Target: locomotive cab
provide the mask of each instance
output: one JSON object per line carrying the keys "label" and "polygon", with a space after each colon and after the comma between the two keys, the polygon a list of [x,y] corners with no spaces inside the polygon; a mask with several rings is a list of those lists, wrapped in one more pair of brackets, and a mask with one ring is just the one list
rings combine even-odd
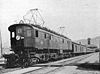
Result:
{"label": "locomotive cab", "polygon": [[[16,24],[14,25],[13,25],[8,28],[10,32],[10,34],[11,46],[12,50],[16,51],[17,49],[18,51],[26,49],[25,48],[25,47],[29,47],[32,46],[32,40],[29,41],[30,38],[31,40],[32,32],[31,34],[32,30],[31,27],[29,25],[25,24]],[[28,43],[29,42],[31,43]]]}
{"label": "locomotive cab", "polygon": [[[15,25],[11,25],[8,29],[10,32],[10,39],[11,43],[10,41],[11,45],[11,51],[14,51],[14,55],[13,56],[9,56],[13,54],[10,54],[6,56],[4,56],[8,61],[9,66],[11,63],[11,62],[18,63],[21,65],[22,64],[25,62],[29,61],[28,60],[27,57],[28,59],[29,55],[28,53],[30,48],[32,48],[32,46],[34,46],[33,42],[34,38],[31,37],[33,36],[32,33],[33,35],[32,30],[32,26],[25,24],[13,24]],[[16,58],[16,59],[13,58],[17,57]]]}

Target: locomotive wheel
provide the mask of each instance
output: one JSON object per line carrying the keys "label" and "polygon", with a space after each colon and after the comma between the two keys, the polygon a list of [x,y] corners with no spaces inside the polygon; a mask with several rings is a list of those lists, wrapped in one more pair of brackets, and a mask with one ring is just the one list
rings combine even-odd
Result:
{"label": "locomotive wheel", "polygon": [[21,68],[24,68],[29,66],[29,64],[28,60],[23,59],[21,63],[20,64]]}
{"label": "locomotive wheel", "polygon": [[31,58],[30,61],[30,65],[31,65],[35,64],[39,62],[39,59],[37,58]]}
{"label": "locomotive wheel", "polygon": [[24,64],[24,67],[28,67],[29,65],[28,61],[27,63],[26,61]]}

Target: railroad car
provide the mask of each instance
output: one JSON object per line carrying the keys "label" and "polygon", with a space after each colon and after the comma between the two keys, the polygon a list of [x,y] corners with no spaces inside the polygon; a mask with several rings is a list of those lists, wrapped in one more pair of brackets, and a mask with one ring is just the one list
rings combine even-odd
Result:
{"label": "railroad car", "polygon": [[86,53],[91,53],[96,52],[92,49],[87,47],[86,49]]}
{"label": "railroad car", "polygon": [[72,42],[72,44],[73,56],[76,56],[82,54],[83,50],[82,52],[83,48],[82,50],[82,45],[74,42]]}
{"label": "railroad car", "polygon": [[[11,49],[13,50],[10,50],[14,52],[13,54],[5,55],[4,56],[7,60],[7,66],[12,66],[16,64],[18,65],[22,65],[26,66],[27,65],[32,65],[34,63],[41,62],[45,61],[54,60],[65,58],[70,56],[72,51],[72,43],[71,39],[68,38],[64,36],[50,30],[44,27],[41,27],[37,25],[27,24],[16,24],[12,25],[8,28],[10,32]],[[12,61],[13,63],[13,64],[11,63]]]}
{"label": "railroad car", "polygon": [[74,56],[86,54],[94,52],[93,50],[92,52],[92,49],[87,47],[86,45],[83,45],[79,43],[72,42],[72,55]]}

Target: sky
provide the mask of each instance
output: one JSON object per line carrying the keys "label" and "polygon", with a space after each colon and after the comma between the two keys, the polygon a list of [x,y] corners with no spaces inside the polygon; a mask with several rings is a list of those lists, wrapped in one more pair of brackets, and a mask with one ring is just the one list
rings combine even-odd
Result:
{"label": "sky", "polygon": [[[45,26],[55,31],[63,34],[73,40],[86,39],[89,37],[92,38],[98,36],[100,36],[100,0],[0,0],[0,30],[1,30],[3,46],[5,46],[5,43],[9,45],[7,46],[10,46],[10,38],[9,34],[8,27],[13,24],[17,22],[14,21],[18,20],[22,19],[22,18],[26,13],[28,11],[31,9],[33,9],[38,8],[45,22],[44,26]],[[59,30],[59,27],[66,27],[63,30]]]}

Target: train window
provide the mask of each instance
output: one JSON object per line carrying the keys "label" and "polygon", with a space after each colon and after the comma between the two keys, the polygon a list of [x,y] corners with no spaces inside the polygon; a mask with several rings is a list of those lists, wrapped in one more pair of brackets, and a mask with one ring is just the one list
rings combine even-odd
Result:
{"label": "train window", "polygon": [[68,47],[69,49],[71,44],[70,41],[68,41]]}
{"label": "train window", "polygon": [[46,39],[46,34],[44,34],[44,38]]}
{"label": "train window", "polygon": [[57,38],[55,36],[55,42],[57,42]]}
{"label": "train window", "polygon": [[15,33],[13,31],[12,33],[12,38],[16,37],[15,36]]}
{"label": "train window", "polygon": [[22,29],[20,27],[17,31],[17,33],[22,33]]}
{"label": "train window", "polygon": [[77,46],[75,46],[76,50],[77,52]]}
{"label": "train window", "polygon": [[68,49],[69,47],[69,41],[67,41]]}
{"label": "train window", "polygon": [[64,39],[62,39],[62,43],[64,43]]}
{"label": "train window", "polygon": [[74,44],[72,44],[72,50],[74,50]]}
{"label": "train window", "polygon": [[31,30],[27,30],[27,37],[31,37]]}
{"label": "train window", "polygon": [[35,31],[36,37],[38,37],[38,30]]}
{"label": "train window", "polygon": [[51,39],[51,34],[49,37],[50,41]]}

